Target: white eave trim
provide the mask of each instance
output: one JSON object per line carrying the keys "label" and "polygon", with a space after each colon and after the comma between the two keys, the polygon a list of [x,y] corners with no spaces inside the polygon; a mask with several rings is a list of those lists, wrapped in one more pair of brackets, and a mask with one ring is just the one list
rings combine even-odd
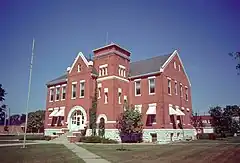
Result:
{"label": "white eave trim", "polygon": [[174,50],[174,51],[164,64],[163,64],[161,68],[160,66],[160,71],[163,72],[164,70],[173,58],[176,54],[177,55],[182,66],[184,72],[188,80],[190,87],[191,85],[191,83],[189,78],[186,72],[182,61],[179,55],[177,50]]}
{"label": "white eave trim", "polygon": [[109,47],[114,45],[121,49],[122,49],[130,53],[132,53],[119,45],[114,43],[111,43],[111,44],[104,46],[103,46],[99,48],[94,49],[93,52],[94,52],[101,49]]}
{"label": "white eave trim", "polygon": [[79,52],[72,65],[69,72],[70,74],[74,66],[79,58],[80,56],[88,68],[89,64],[87,60],[83,54],[82,52]]}

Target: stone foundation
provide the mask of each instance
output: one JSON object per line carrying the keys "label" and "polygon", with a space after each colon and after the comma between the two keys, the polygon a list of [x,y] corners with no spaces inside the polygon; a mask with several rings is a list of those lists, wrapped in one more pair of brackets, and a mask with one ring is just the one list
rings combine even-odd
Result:
{"label": "stone foundation", "polygon": [[[157,142],[168,142],[172,141],[187,140],[185,139],[192,137],[190,138],[195,139],[194,134],[194,130],[192,129],[154,129],[144,129],[143,132],[143,141],[146,142],[152,142],[152,138],[151,134],[157,134]],[[109,138],[114,140],[121,141],[118,130],[116,129],[105,129],[105,138]],[[91,136],[91,129],[88,129],[87,132],[86,136]],[[171,136],[172,134],[172,138],[171,140]],[[98,131],[97,132],[98,134]]]}

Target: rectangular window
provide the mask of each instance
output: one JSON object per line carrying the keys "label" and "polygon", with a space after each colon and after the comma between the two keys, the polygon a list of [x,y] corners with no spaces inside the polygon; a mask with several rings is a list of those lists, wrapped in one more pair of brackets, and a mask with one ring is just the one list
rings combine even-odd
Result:
{"label": "rectangular window", "polygon": [[108,94],[109,93],[105,92],[104,101],[105,104],[109,103],[108,102]]}
{"label": "rectangular window", "polygon": [[81,65],[78,65],[78,72],[81,72]]}
{"label": "rectangular window", "polygon": [[121,104],[121,92],[118,92],[118,103]]}
{"label": "rectangular window", "polygon": [[171,95],[171,79],[168,79],[168,94]]}
{"label": "rectangular window", "polygon": [[178,70],[180,71],[181,70],[181,66],[179,64],[178,66]]}
{"label": "rectangular window", "polygon": [[80,98],[83,98],[84,97],[85,89],[85,81],[80,81]]}
{"label": "rectangular window", "polygon": [[140,81],[135,81],[135,96],[140,96],[141,94],[140,85]]}
{"label": "rectangular window", "polygon": [[175,95],[177,95],[177,81],[175,81],[175,87],[174,85],[175,91]]}
{"label": "rectangular window", "polygon": [[180,96],[182,97],[183,96],[182,92],[183,90],[181,82],[180,85]]}
{"label": "rectangular window", "polygon": [[98,88],[98,99],[102,98],[101,97],[101,88],[102,87]]}
{"label": "rectangular window", "polygon": [[72,99],[75,99],[76,97],[76,83],[72,84]]}
{"label": "rectangular window", "polygon": [[174,69],[176,69],[177,68],[176,63],[174,60]]}
{"label": "rectangular window", "polygon": [[155,94],[155,79],[153,78],[151,79],[149,79],[149,94]]}
{"label": "rectangular window", "polygon": [[51,88],[50,91],[50,96],[49,99],[50,97],[50,101],[51,103],[54,99],[54,88]]}
{"label": "rectangular window", "polygon": [[56,99],[54,100],[59,101],[60,97],[60,87],[57,87],[56,90]]}
{"label": "rectangular window", "polygon": [[142,111],[142,105],[135,105],[134,108],[135,106],[135,110],[138,110],[140,114]]}
{"label": "rectangular window", "polygon": [[65,100],[66,96],[66,86],[63,86],[62,89],[62,100]]}
{"label": "rectangular window", "polygon": [[156,115],[147,115],[147,120],[146,125],[149,126],[153,126],[151,125],[156,124]]}
{"label": "rectangular window", "polygon": [[188,100],[188,89],[189,88],[185,87],[185,98],[187,102]]}

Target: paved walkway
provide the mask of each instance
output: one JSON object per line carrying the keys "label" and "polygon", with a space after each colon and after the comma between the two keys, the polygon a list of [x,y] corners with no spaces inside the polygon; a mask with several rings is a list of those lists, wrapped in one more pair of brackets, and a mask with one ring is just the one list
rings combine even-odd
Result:
{"label": "paved walkway", "polygon": [[[13,143],[11,144],[0,144],[0,147],[13,146],[19,146],[24,144],[22,143]],[[31,145],[38,144],[40,143],[26,143],[26,145]]]}
{"label": "paved walkway", "polygon": [[103,159],[99,156],[79,146],[73,143],[64,143],[65,146],[79,157],[85,161],[87,163],[110,163],[110,162],[104,159]]}

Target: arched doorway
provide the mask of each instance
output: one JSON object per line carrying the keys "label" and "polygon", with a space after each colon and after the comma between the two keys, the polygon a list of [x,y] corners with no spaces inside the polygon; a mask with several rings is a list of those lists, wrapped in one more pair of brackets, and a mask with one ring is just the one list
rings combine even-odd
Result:
{"label": "arched doorway", "polygon": [[68,127],[70,131],[78,131],[82,129],[84,129],[87,119],[87,115],[84,109],[80,106],[76,106],[74,107],[70,110],[70,111],[68,115]]}

